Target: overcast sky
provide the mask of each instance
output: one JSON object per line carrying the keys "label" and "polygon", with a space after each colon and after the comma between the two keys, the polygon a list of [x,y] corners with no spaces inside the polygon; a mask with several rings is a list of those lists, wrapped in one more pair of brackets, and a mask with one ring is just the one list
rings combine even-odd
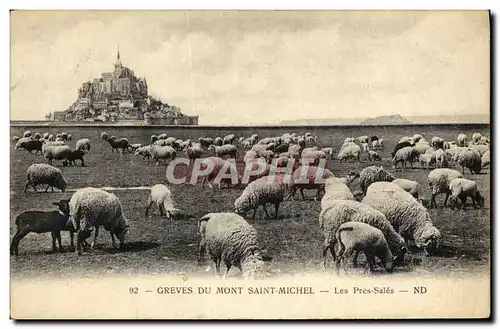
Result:
{"label": "overcast sky", "polygon": [[180,12],[47,12],[12,12],[11,17],[11,119],[43,119],[47,112],[67,109],[75,100],[81,83],[100,76],[101,72],[112,72],[118,44],[123,65],[133,69],[138,77],[146,77],[150,93],[163,101],[180,107],[184,114],[199,115],[199,124],[236,124],[263,123],[306,118],[370,117],[398,113],[404,116],[489,113],[489,33],[488,12],[340,12]]}

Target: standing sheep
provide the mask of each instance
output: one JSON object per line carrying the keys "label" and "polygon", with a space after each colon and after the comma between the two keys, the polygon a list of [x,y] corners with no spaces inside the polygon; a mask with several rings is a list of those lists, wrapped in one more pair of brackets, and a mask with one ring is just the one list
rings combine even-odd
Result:
{"label": "standing sheep", "polygon": [[456,206],[458,206],[458,200],[460,199],[463,208],[465,208],[466,202],[468,197],[470,197],[475,208],[484,206],[484,198],[478,189],[477,182],[463,178],[456,178],[450,181],[450,188],[451,192],[450,202]]}
{"label": "standing sheep", "polygon": [[379,166],[368,166],[363,169],[359,174],[359,182],[362,192],[365,193],[367,189],[372,183],[380,181],[385,181],[392,182],[395,178],[394,176],[383,168],[383,166],[377,167]]}
{"label": "standing sheep", "polygon": [[370,150],[368,153],[368,160],[373,162],[374,161],[381,161],[381,157],[380,156],[376,151]]}
{"label": "standing sheep", "polygon": [[226,269],[224,279],[232,266],[236,266],[242,273],[245,278],[259,279],[264,277],[265,273],[263,260],[257,231],[242,217],[233,213],[208,213],[199,220],[199,230],[201,238],[199,248],[199,255],[198,262],[201,263],[207,250],[215,265],[216,276],[220,276],[220,265],[221,261],[225,263]]}
{"label": "standing sheep", "polygon": [[235,201],[234,205],[236,214],[243,215],[249,210],[254,209],[252,219],[255,219],[256,212],[258,207],[262,206],[267,217],[270,218],[265,205],[269,203],[274,205],[275,209],[275,214],[274,218],[278,220],[278,212],[280,204],[285,198],[287,190],[287,186],[283,181],[283,176],[278,174],[271,176],[266,176],[259,178],[247,185],[240,196]]}
{"label": "standing sheep", "polygon": [[43,184],[47,184],[46,193],[51,186],[52,192],[54,187],[59,189],[64,193],[67,187],[67,182],[63,175],[61,170],[50,165],[46,164],[34,164],[27,168],[27,181],[25,185],[24,192],[26,194],[27,189],[30,184],[37,193],[36,186]]}
{"label": "standing sheep", "polygon": [[368,205],[384,214],[387,219],[398,233],[404,238],[406,242],[413,240],[418,248],[423,248],[427,255],[435,254],[439,247],[439,243],[441,238],[441,234],[438,229],[434,226],[427,209],[410,194],[402,189],[396,184],[389,182],[376,182],[369,187],[362,203]]}
{"label": "standing sheep", "polygon": [[435,155],[436,163],[436,167],[439,168],[447,168],[448,166],[448,161],[446,153],[441,147],[440,149],[436,150],[434,154]]}
{"label": "standing sheep", "polygon": [[159,160],[162,159],[166,161],[168,159],[174,160],[176,157],[176,153],[175,149],[170,146],[159,146],[155,145],[151,148],[150,153],[151,151],[151,156],[156,165],[159,165]]}
{"label": "standing sheep", "polygon": [[463,147],[467,146],[467,136],[464,134],[462,133],[457,136],[457,143],[459,147]]}
{"label": "standing sheep", "polygon": [[[291,178],[290,187],[290,193],[287,199],[293,199],[297,190],[299,190],[303,201],[305,198],[303,192],[304,189],[309,190],[317,189],[316,195],[314,199],[315,201],[319,199],[321,192],[325,192],[325,183],[326,179],[330,177],[334,177],[333,173],[329,169],[320,167],[312,166],[301,166],[294,170]],[[302,173],[304,167],[307,167],[307,172]]]}
{"label": "standing sheep", "polygon": [[392,253],[385,237],[382,231],[372,226],[362,222],[346,222],[339,227],[336,233],[336,240],[339,242],[340,248],[336,261],[336,271],[338,276],[341,260],[344,264],[344,269],[347,274],[347,266],[346,261],[355,251],[358,255],[361,251],[365,254],[367,261],[367,268],[372,271],[375,264],[375,257],[378,257],[382,262],[384,267],[388,272],[392,272],[395,264],[395,258]]}
{"label": "standing sheep", "polygon": [[87,138],[82,138],[84,139],[79,139],[76,143],[75,149],[78,150],[89,152],[90,152],[91,146],[90,140]]}
{"label": "standing sheep", "polygon": [[337,156],[337,158],[340,162],[344,161],[346,162],[350,159],[354,159],[354,160],[359,162],[361,153],[361,148],[359,145],[353,144],[348,146],[347,146],[340,151]]}
{"label": "standing sheep", "polygon": [[[403,261],[406,253],[406,247],[403,238],[395,231],[393,227],[381,212],[363,203],[350,200],[334,200],[329,204],[327,208],[321,210],[319,217],[319,225],[322,230],[325,237],[322,254],[324,267],[326,270],[326,256],[329,249],[334,260],[336,260],[336,232],[341,225],[347,222],[360,222],[368,224],[382,231],[387,240],[392,253],[397,256],[396,261],[398,262]],[[355,256],[355,264],[357,259],[359,251]]]}
{"label": "standing sheep", "polygon": [[90,249],[94,247],[96,242],[100,226],[103,225],[104,229],[110,232],[113,247],[116,248],[115,241],[115,235],[118,239],[120,244],[120,248],[123,248],[126,234],[129,228],[129,224],[123,213],[122,205],[117,196],[98,188],[91,187],[87,187],[78,190],[74,193],[69,202],[70,212],[70,219],[78,233],[76,250],[80,255],[86,239],[90,236],[92,231],[95,229],[95,234]]}
{"label": "standing sheep", "polygon": [[156,184],[151,188],[151,192],[149,196],[145,213],[146,217],[148,215],[148,211],[153,204],[156,204],[160,212],[160,216],[166,215],[167,219],[173,219],[174,215],[178,213],[178,209],[174,207],[173,201],[172,194],[170,190],[166,184]]}
{"label": "standing sheep", "polygon": [[58,206],[58,211],[26,211],[20,214],[16,218],[15,223],[17,227],[17,231],[12,240],[10,248],[11,255],[18,255],[18,247],[19,243],[25,236],[31,232],[39,234],[44,233],[51,232],[52,238],[52,248],[53,252],[57,252],[56,245],[56,239],[59,245],[59,249],[62,253],[63,250],[60,231],[70,231],[71,247],[74,248],[74,229],[72,224],[68,223],[69,213],[69,200],[61,200],[58,202],[53,202],[54,205]]}
{"label": "standing sheep", "polygon": [[134,154],[135,156],[140,155],[143,159],[146,158],[147,158],[149,164],[149,160],[151,157],[151,152],[154,146],[152,145],[147,145],[145,146],[139,147],[135,152]]}
{"label": "standing sheep", "polygon": [[458,178],[463,178],[463,175],[459,171],[447,168],[438,168],[431,171],[428,176],[428,184],[432,191],[431,198],[430,207],[437,207],[435,199],[438,194],[446,194],[444,202],[444,206],[446,206],[449,196],[451,192],[449,184],[453,179]]}
{"label": "standing sheep", "polygon": [[414,147],[405,147],[397,151],[392,160],[392,166],[395,170],[397,167],[398,163],[403,163],[402,168],[406,168],[407,162],[411,163],[410,164],[410,169],[412,169],[413,162],[414,162],[418,161],[420,154]]}
{"label": "standing sheep", "polygon": [[203,152],[201,145],[202,144],[196,143],[192,145],[187,147],[186,146],[185,153],[188,157],[189,158],[190,164],[195,161],[195,159],[201,158],[201,156]]}
{"label": "standing sheep", "polygon": [[227,155],[231,158],[232,158],[236,159],[237,153],[237,147],[231,144],[227,144],[221,146],[211,145],[209,146],[208,151],[209,151],[213,150],[216,157],[222,157]]}
{"label": "standing sheep", "polygon": [[432,165],[433,168],[434,167],[436,163],[436,158],[434,153],[432,154],[420,154],[419,159],[420,163],[420,167],[430,169]]}
{"label": "standing sheep", "polygon": [[458,164],[462,167],[462,174],[464,174],[465,168],[468,168],[472,174],[479,174],[482,168],[481,163],[481,156],[479,152],[475,149],[471,148],[467,148],[460,151],[457,155],[457,160]]}

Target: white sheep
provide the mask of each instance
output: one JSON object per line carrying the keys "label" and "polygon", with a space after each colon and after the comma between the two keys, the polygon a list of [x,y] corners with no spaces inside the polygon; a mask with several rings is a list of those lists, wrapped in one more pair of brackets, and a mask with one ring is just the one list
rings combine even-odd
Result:
{"label": "white sheep", "polygon": [[361,251],[365,254],[367,261],[367,268],[372,271],[375,264],[375,257],[379,258],[387,272],[392,272],[395,264],[395,258],[392,253],[383,232],[381,230],[363,222],[346,222],[339,227],[336,233],[336,239],[339,243],[340,249],[337,255],[336,264],[336,272],[339,273],[340,263],[343,261],[345,273],[347,273],[347,264],[346,260],[355,252],[359,254]]}
{"label": "white sheep", "polygon": [[380,181],[386,181],[391,182],[396,178],[392,174],[384,169],[383,166],[368,166],[363,169],[359,174],[359,182],[362,192],[365,193],[369,185],[375,182]]}
{"label": "white sheep", "polygon": [[134,155],[136,156],[140,155],[143,159],[146,158],[148,159],[148,163],[151,156],[151,152],[154,146],[152,145],[148,145],[140,147],[135,151]]}
{"label": "white sheep", "polygon": [[410,194],[416,199],[419,200],[419,195],[420,185],[418,182],[406,179],[400,178],[393,180],[392,183],[397,185],[404,190]]}
{"label": "white sheep", "polygon": [[372,149],[374,150],[378,150],[383,149],[383,146],[381,140],[379,139],[380,140],[376,140],[372,141]]}
{"label": "white sheep", "polygon": [[199,231],[201,238],[199,248],[198,264],[202,263],[206,250],[214,261],[215,267],[216,275],[220,277],[220,263],[224,262],[226,269],[224,278],[226,278],[231,267],[236,266],[242,273],[246,279],[262,279],[265,275],[265,271],[261,248],[257,231],[242,217],[234,213],[208,213],[199,220]]}
{"label": "white sheep", "polygon": [[481,133],[477,132],[476,132],[472,134],[472,142],[475,144],[479,141],[482,136]]}
{"label": "white sheep", "polygon": [[368,143],[361,143],[361,145],[363,152],[368,152],[370,151]]}
{"label": "white sheep", "polygon": [[467,146],[467,135],[462,133],[457,136],[457,142],[458,146],[463,147]]}
{"label": "white sheep", "polygon": [[278,212],[280,204],[285,198],[289,187],[284,183],[282,175],[277,174],[272,176],[263,176],[248,184],[245,188],[240,196],[234,202],[235,213],[243,215],[249,210],[254,209],[252,219],[255,219],[257,208],[261,205],[268,219],[270,217],[267,211],[266,204],[273,204],[275,208],[275,214],[274,218],[278,220]]}
{"label": "white sheep", "polygon": [[410,169],[412,169],[413,163],[414,162],[418,161],[420,154],[414,147],[408,146],[400,149],[396,152],[392,160],[392,165],[394,169],[396,169],[398,164],[399,163],[403,163],[402,168],[406,168],[407,162],[411,163],[410,164]]}
{"label": "white sheep", "polygon": [[490,151],[488,151],[484,153],[481,159],[481,166],[484,168],[490,166]]}
{"label": "white sheep", "polygon": [[417,143],[424,138],[423,137],[421,134],[414,134],[413,136],[413,140]]}
{"label": "white sheep", "polygon": [[201,145],[202,144],[196,143],[192,144],[194,145],[189,146],[185,149],[185,153],[188,157],[190,161],[191,164],[195,159],[200,158],[203,152]]}
{"label": "white sheep", "polygon": [[326,179],[330,177],[334,177],[333,173],[329,169],[315,166],[307,166],[307,171],[303,173],[305,166],[298,166],[293,172],[290,183],[290,193],[287,198],[292,200],[295,195],[297,190],[300,190],[300,193],[303,200],[305,199],[303,192],[304,189],[309,190],[316,190],[316,195],[314,199],[315,201],[319,199],[321,192],[325,193],[324,192]]}
{"label": "white sheep", "polygon": [[369,137],[365,135],[364,136],[360,136],[355,139],[361,144],[366,143],[368,143],[369,139]]}
{"label": "white sheep", "polygon": [[451,192],[449,185],[452,179],[459,178],[463,178],[463,175],[459,171],[447,168],[438,168],[431,171],[428,176],[428,184],[432,191],[430,205],[431,209],[434,206],[436,209],[437,207],[435,199],[438,194],[445,194],[444,206],[446,206],[449,196]]}
{"label": "white sheep", "polygon": [[42,145],[42,149],[44,158],[48,160],[48,162],[51,166],[53,160],[63,160],[69,157],[71,157],[72,149],[67,145]]}
{"label": "white sheep", "polygon": [[329,156],[333,159],[333,155],[334,151],[333,148],[329,147],[325,147],[320,150]]}
{"label": "white sheep", "polygon": [[29,130],[28,130],[24,132],[23,135],[24,138],[27,138],[32,136],[32,132]]}
{"label": "white sheep", "polygon": [[402,189],[397,185],[391,182],[377,182],[369,186],[365,197],[362,202],[383,213],[387,219],[398,233],[404,238],[406,242],[413,240],[418,248],[423,248],[426,254],[435,254],[439,246],[441,235],[440,231],[434,226],[427,209],[410,194]]}
{"label": "white sheep", "polygon": [[150,150],[151,156],[153,160],[156,164],[157,165],[159,164],[159,160],[162,159],[166,160],[169,159],[174,160],[176,157],[176,152],[174,148],[170,146],[160,146],[154,145]]}
{"label": "white sheep", "polygon": [[337,156],[337,158],[339,162],[346,161],[346,162],[350,159],[354,159],[354,160],[359,162],[361,153],[361,149],[359,145],[353,144],[348,146],[347,146],[340,151]]}
{"label": "white sheep", "polygon": [[456,154],[458,163],[462,168],[462,174],[464,174],[465,168],[468,168],[472,174],[479,174],[482,168],[481,163],[481,155],[476,149],[472,148],[464,148]]}
{"label": "white sheep", "polygon": [[332,200],[355,200],[355,199],[349,187],[343,179],[335,177],[331,177],[326,180],[325,185],[325,193],[321,199],[321,209],[325,209],[329,205]]}
{"label": "white sheep", "polygon": [[432,167],[434,167],[436,163],[436,160],[435,153],[431,153],[433,154],[420,154],[419,159],[421,168],[425,168],[430,169],[432,165]]}
{"label": "white sheep", "polygon": [[216,157],[222,157],[227,155],[231,158],[235,158],[236,160],[237,153],[237,149],[235,145],[229,144],[228,144],[220,146],[212,145],[209,146],[208,151],[213,150]]}
{"label": "white sheep", "polygon": [[368,160],[371,161],[380,161],[382,160],[380,156],[376,151],[370,150],[368,153]]}
{"label": "white sheep", "polygon": [[466,204],[467,198],[471,198],[474,207],[483,207],[485,199],[480,192],[478,188],[477,182],[468,179],[462,178],[456,178],[451,180],[449,185],[451,191],[450,204],[454,204],[455,206],[459,206],[458,200],[460,200],[463,208],[464,208]]}
{"label": "white sheep", "polygon": [[491,149],[490,148],[488,145],[478,144],[476,145],[472,145],[471,148],[473,148],[477,150],[480,154],[482,156]]}
{"label": "white sheep", "polygon": [[91,147],[91,143],[89,139],[87,138],[82,138],[84,139],[79,139],[76,143],[75,149],[78,150],[90,152]]}
{"label": "white sheep", "polygon": [[174,205],[171,191],[170,190],[167,185],[163,184],[157,184],[151,187],[151,192],[147,204],[145,213],[146,217],[150,208],[153,204],[156,204],[160,212],[160,216],[166,215],[167,219],[173,219],[174,217],[179,211]]}
{"label": "white sheep", "polygon": [[235,137],[235,135],[233,134],[229,134],[223,137],[223,144],[233,144]]}
{"label": "white sheep", "polygon": [[[326,256],[329,249],[334,260],[336,260],[336,232],[341,225],[347,222],[363,222],[381,230],[386,238],[392,253],[397,256],[398,262],[403,260],[407,250],[403,238],[396,232],[391,224],[381,212],[365,204],[356,201],[348,200],[332,200],[328,206],[321,210],[319,217],[319,225],[323,232],[325,238],[323,246],[323,264],[326,270]],[[356,262],[359,252],[354,257]]]}
{"label": "white sheep", "polygon": [[435,155],[436,163],[436,167],[439,168],[447,168],[448,166],[448,159],[446,153],[443,149],[439,148],[441,149],[436,150],[434,154]]}
{"label": "white sheep", "polygon": [[90,236],[92,231],[95,229],[93,241],[89,247],[93,249],[97,239],[99,228],[102,225],[104,229],[110,232],[113,247],[116,248],[114,236],[119,238],[120,248],[123,248],[125,237],[130,225],[123,213],[122,204],[116,195],[98,188],[90,187],[86,187],[78,190],[74,193],[69,202],[70,210],[70,219],[77,232],[77,246],[76,251],[81,254],[84,241]]}
{"label": "white sheep", "polygon": [[32,186],[35,192],[37,193],[36,186],[44,184],[48,184],[45,190],[46,193],[50,186],[53,193],[55,187],[59,189],[64,193],[68,184],[61,170],[50,165],[46,164],[33,164],[28,167],[26,174],[27,180],[24,190],[24,193],[26,193],[28,186]]}

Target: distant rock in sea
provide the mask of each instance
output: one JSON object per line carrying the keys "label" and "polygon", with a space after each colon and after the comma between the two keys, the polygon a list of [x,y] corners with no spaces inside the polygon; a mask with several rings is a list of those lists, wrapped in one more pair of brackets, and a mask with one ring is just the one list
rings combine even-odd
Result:
{"label": "distant rock in sea", "polygon": [[398,114],[394,114],[396,115],[377,116],[379,117],[372,118],[368,118],[360,122],[360,125],[403,125],[412,124],[412,122]]}

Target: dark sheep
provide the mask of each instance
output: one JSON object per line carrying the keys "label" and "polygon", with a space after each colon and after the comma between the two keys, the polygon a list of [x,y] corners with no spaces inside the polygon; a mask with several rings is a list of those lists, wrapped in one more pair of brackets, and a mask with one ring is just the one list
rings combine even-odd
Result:
{"label": "dark sheep", "polygon": [[121,149],[123,154],[124,151],[132,152],[132,149],[129,142],[126,138],[117,138],[113,136],[109,138],[107,140],[108,144],[109,143],[112,148],[112,152],[116,150],[118,153],[118,149]]}
{"label": "dark sheep", "polygon": [[70,165],[76,166],[76,160],[80,160],[81,162],[81,166],[84,167],[84,158],[83,158],[86,153],[84,151],[80,150],[71,150],[73,151],[67,153],[64,161],[63,162],[63,166]]}
{"label": "dark sheep", "polygon": [[404,147],[413,146],[413,144],[409,142],[400,142],[402,143],[397,143],[394,148],[393,153],[392,151],[391,156],[393,159],[395,155],[398,150],[404,148]]}
{"label": "dark sheep", "polygon": [[370,139],[370,143],[371,143],[376,140],[378,140],[380,139],[376,136],[371,136]]}
{"label": "dark sheep", "polygon": [[52,248],[53,252],[57,252],[56,245],[56,239],[59,246],[59,251],[63,251],[61,240],[61,231],[70,231],[71,247],[74,250],[74,233],[75,231],[72,222],[69,222],[69,200],[61,200],[58,202],[51,203],[59,207],[57,211],[26,211],[18,215],[15,222],[17,226],[17,231],[12,240],[10,248],[11,255],[18,255],[18,247],[19,243],[30,231],[38,234],[51,232],[52,238]]}
{"label": "dark sheep", "polygon": [[35,151],[34,155],[41,154],[42,154],[42,142],[38,140],[30,140],[25,142],[24,142],[19,145],[18,148],[22,148],[26,149],[29,153],[33,154],[33,151]]}

